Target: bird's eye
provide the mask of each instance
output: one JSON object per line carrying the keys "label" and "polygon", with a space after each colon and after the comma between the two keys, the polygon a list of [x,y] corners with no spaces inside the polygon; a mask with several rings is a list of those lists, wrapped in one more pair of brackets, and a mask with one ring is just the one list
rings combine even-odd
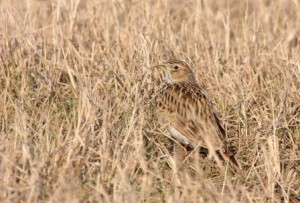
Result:
{"label": "bird's eye", "polygon": [[174,65],[173,68],[174,70],[178,70],[179,68],[179,66],[178,65]]}

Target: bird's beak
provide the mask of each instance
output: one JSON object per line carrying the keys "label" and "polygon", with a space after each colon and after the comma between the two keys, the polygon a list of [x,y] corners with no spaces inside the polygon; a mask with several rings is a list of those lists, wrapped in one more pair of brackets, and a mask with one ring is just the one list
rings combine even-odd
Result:
{"label": "bird's beak", "polygon": [[157,66],[152,66],[152,70],[159,69],[163,67],[163,65],[155,65]]}

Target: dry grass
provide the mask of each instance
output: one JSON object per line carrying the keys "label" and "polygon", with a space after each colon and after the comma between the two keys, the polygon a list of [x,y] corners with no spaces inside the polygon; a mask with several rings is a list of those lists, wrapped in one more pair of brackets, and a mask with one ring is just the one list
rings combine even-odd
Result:
{"label": "dry grass", "polygon": [[[64,0],[58,1],[16,0],[12,1],[2,0],[0,4],[0,188],[0,201],[15,202],[208,202],[300,202],[300,186],[300,50],[299,46],[300,24],[300,4],[297,0],[228,1],[186,0],[142,1],[138,0],[124,1],[88,1]],[[227,171],[217,171],[207,158],[187,165],[185,169],[178,169],[174,164],[169,140],[162,134],[148,101],[150,91],[148,70],[150,66],[174,57],[185,60],[193,66],[199,81],[213,98],[234,145],[237,149],[237,156],[245,170],[240,174],[232,175]]]}

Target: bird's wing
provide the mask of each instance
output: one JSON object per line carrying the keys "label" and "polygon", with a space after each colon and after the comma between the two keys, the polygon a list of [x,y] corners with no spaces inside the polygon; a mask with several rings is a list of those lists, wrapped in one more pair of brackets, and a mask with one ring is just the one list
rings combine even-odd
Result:
{"label": "bird's wing", "polygon": [[[156,98],[156,104],[160,111],[164,113],[171,127],[171,131],[176,132],[182,136],[186,137],[190,145],[194,146],[200,145],[208,148],[212,147],[217,150],[222,148],[225,137],[225,131],[215,113],[213,110],[211,102],[201,88],[195,83],[178,83],[174,84],[171,84],[162,88]],[[176,134],[172,136],[176,138]]]}

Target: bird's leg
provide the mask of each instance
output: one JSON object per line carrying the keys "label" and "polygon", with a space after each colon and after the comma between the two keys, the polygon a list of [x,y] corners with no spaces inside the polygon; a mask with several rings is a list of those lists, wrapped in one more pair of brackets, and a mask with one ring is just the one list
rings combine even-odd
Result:
{"label": "bird's leg", "polygon": [[174,145],[174,157],[176,164],[178,168],[181,168],[185,161],[186,161],[186,157],[189,155],[189,151],[184,147],[180,144],[176,143]]}

